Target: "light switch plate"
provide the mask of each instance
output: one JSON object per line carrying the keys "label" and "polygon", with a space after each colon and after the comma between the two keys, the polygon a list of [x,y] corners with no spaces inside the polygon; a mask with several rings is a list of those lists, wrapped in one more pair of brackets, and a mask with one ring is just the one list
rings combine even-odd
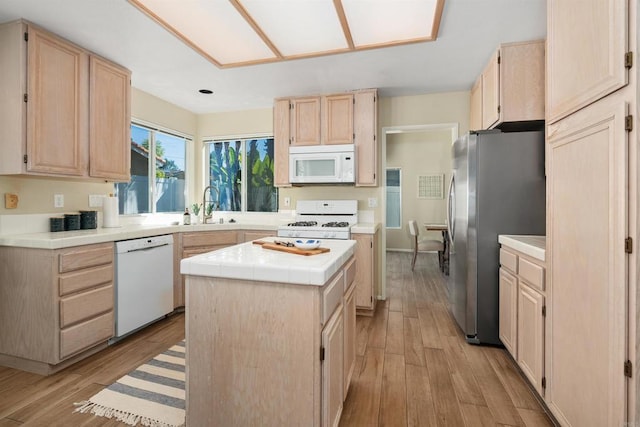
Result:
{"label": "light switch plate", "polygon": [[5,208],[8,209],[16,209],[18,205],[18,195],[10,193],[5,193]]}
{"label": "light switch plate", "polygon": [[64,207],[64,195],[62,194],[55,194],[54,197],[54,207],[56,208],[60,208]]}
{"label": "light switch plate", "polygon": [[284,197],[284,207],[290,207],[291,201],[290,197]]}
{"label": "light switch plate", "polygon": [[373,208],[377,207],[378,203],[377,202],[377,198],[368,198],[368,207]]}

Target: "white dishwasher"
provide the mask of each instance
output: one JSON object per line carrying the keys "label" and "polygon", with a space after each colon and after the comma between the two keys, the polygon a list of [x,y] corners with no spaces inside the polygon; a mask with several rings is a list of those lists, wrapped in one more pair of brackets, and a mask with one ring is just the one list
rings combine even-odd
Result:
{"label": "white dishwasher", "polygon": [[116,254],[116,339],[142,327],[160,318],[173,311],[173,235],[168,235],[157,236],[116,242],[115,248]]}

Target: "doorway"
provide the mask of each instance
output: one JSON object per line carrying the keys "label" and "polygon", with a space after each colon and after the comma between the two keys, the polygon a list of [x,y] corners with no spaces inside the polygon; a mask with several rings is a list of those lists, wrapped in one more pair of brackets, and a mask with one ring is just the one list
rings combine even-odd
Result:
{"label": "doorway", "polygon": [[[383,181],[381,185],[385,191],[381,191],[381,222],[384,228],[381,238],[382,257],[381,264],[381,281],[380,298],[386,299],[386,272],[387,232],[394,233],[396,238],[401,239],[405,224],[410,218],[406,216],[417,215],[416,211],[405,207],[421,204],[416,201],[418,197],[419,176],[436,175],[435,171],[425,170],[426,174],[411,174],[414,176],[408,176],[407,171],[401,164],[391,164],[387,162],[388,156],[395,147],[390,144],[403,142],[414,146],[417,153],[420,153],[420,140],[425,141],[437,135],[439,139],[450,145],[458,138],[459,123],[444,123],[439,124],[412,125],[408,126],[391,126],[382,128],[381,167],[383,172],[382,177]],[[390,168],[403,168],[403,186],[405,191],[412,191],[410,185],[415,187],[415,203],[405,200],[402,210],[403,216],[400,220],[400,228],[386,228],[387,220],[387,176],[386,171]],[[395,163],[403,156],[389,156]],[[420,156],[413,154],[413,161],[420,162]],[[450,171],[450,165],[446,165],[446,173]],[[415,171],[420,169],[414,167]]]}

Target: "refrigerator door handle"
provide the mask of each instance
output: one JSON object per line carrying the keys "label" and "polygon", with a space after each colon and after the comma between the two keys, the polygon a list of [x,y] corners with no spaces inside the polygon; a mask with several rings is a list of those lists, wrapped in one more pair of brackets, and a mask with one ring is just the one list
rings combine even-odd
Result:
{"label": "refrigerator door handle", "polygon": [[455,218],[455,203],[453,203],[454,190],[455,180],[455,176],[452,172],[450,183],[449,186],[448,195],[447,226],[450,243],[452,245],[454,240],[454,236],[455,228],[453,222]]}

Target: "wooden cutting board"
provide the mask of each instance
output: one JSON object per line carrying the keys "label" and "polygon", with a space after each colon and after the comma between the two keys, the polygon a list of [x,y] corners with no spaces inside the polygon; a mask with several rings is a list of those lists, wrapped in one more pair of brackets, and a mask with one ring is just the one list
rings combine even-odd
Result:
{"label": "wooden cutting board", "polygon": [[325,248],[319,247],[315,249],[309,250],[303,250],[296,247],[289,247],[281,245],[278,245],[274,243],[257,240],[252,243],[257,244],[262,246],[262,248],[267,249],[285,252],[294,254],[307,256],[319,254],[329,252],[330,250],[329,248]]}

